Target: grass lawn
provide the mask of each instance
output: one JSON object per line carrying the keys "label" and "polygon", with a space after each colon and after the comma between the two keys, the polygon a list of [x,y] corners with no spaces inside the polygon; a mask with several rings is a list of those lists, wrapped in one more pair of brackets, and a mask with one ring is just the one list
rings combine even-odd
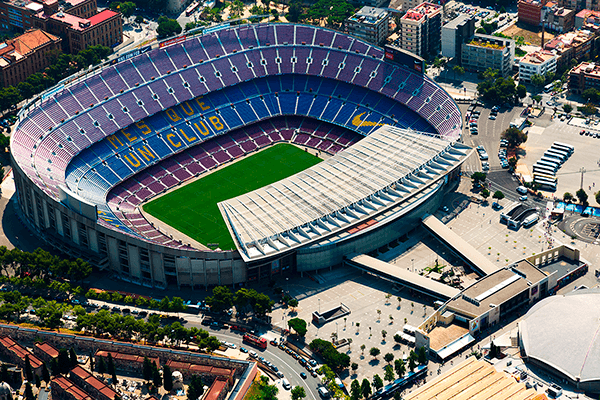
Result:
{"label": "grass lawn", "polygon": [[304,170],[320,162],[319,158],[295,146],[281,143],[245,158],[181,188],[150,202],[143,207],[144,211],[148,213],[199,242],[204,244],[211,243],[218,243],[221,249],[226,250],[236,248],[218,208],[217,203],[252,191],[283,179],[296,173]]}

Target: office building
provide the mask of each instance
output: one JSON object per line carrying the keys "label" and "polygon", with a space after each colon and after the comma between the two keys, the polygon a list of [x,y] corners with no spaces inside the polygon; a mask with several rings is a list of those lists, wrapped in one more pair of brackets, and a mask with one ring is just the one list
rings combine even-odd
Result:
{"label": "office building", "polygon": [[400,47],[419,56],[424,56],[428,54],[432,56],[437,55],[440,51],[442,20],[443,13],[441,5],[425,2],[412,9],[408,10],[402,18],[400,23],[401,27]]}
{"label": "office building", "polygon": [[390,13],[384,9],[364,6],[356,13],[346,20],[346,28],[347,32],[357,37],[375,44],[383,43],[389,34],[389,25]]}
{"label": "office building", "polygon": [[0,45],[0,82],[4,88],[11,85],[15,86],[19,83],[25,81],[30,75],[43,70],[50,65],[50,61],[49,52],[61,52],[61,38],[55,36],[38,29],[27,31],[27,32],[13,39],[8,40]]}
{"label": "office building", "polygon": [[475,27],[475,20],[470,15],[462,14],[442,27],[442,56],[454,59],[459,66],[462,60],[461,53],[462,44],[474,35]]}
{"label": "office building", "polygon": [[531,82],[531,77],[536,74],[544,76],[546,73],[551,72],[555,73],[557,66],[557,57],[553,52],[546,50],[541,50],[536,52],[525,55],[520,61],[519,66],[519,81],[529,83]]}
{"label": "office building", "polygon": [[514,64],[515,44],[513,40],[489,35],[479,34],[475,34],[472,39],[462,45],[462,65],[466,70],[475,72],[484,71],[490,68],[494,70],[498,70],[502,76],[508,76],[511,72]]}

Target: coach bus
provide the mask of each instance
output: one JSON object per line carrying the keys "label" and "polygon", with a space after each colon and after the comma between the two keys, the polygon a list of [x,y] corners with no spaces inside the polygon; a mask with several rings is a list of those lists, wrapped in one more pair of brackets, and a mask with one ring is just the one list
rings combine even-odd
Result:
{"label": "coach bus", "polygon": [[243,335],[243,341],[254,346],[262,349],[266,349],[267,347],[267,340],[264,338],[260,337],[247,333]]}
{"label": "coach bus", "polygon": [[539,185],[542,189],[546,189],[550,191],[556,191],[556,183],[548,182],[542,182],[535,180],[534,181],[535,183]]}
{"label": "coach bus", "polygon": [[552,147],[556,147],[562,149],[563,149],[569,153],[570,154],[572,154],[574,151],[574,146],[567,144],[555,141],[552,146]]}
{"label": "coach bus", "polygon": [[560,167],[560,163],[557,159],[549,157],[543,156],[540,159],[540,161],[545,162],[552,164],[553,164],[558,168]]}
{"label": "coach bus", "polygon": [[537,163],[533,165],[533,169],[534,175],[536,172],[541,173],[548,175],[554,176],[556,172],[548,167],[543,166],[539,165]]}
{"label": "coach bus", "polygon": [[541,173],[534,172],[533,176],[535,180],[536,179],[543,178],[552,182],[557,182],[557,178],[554,176]]}
{"label": "coach bus", "polygon": [[548,150],[544,153],[543,157],[554,159],[561,164],[565,162],[564,161],[559,154],[555,154],[549,150]]}
{"label": "coach bus", "polygon": [[551,147],[545,151],[545,154],[552,154],[558,156],[563,162],[567,160],[568,159],[568,155],[565,152]]}
{"label": "coach bus", "polygon": [[549,150],[562,155],[566,158],[564,159],[568,159],[571,154],[566,150],[559,147],[554,147],[556,146],[552,145]]}
{"label": "coach bus", "polygon": [[548,163],[544,161],[538,160],[536,164],[537,166],[549,169],[556,172],[558,168],[558,166],[553,163]]}
{"label": "coach bus", "polygon": [[556,187],[556,182],[543,178],[539,177],[535,177],[537,178],[534,178],[534,182],[540,185],[545,186],[553,186],[555,189]]}

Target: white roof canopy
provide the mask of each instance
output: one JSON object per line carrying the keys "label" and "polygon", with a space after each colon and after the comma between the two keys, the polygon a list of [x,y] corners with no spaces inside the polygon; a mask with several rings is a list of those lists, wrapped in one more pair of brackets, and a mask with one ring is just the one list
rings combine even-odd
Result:
{"label": "white roof canopy", "polygon": [[438,136],[385,125],[351,147],[308,169],[275,183],[218,204],[240,253],[246,261],[263,258],[313,241],[355,224],[405,199],[429,185],[454,168],[469,152],[470,148]]}

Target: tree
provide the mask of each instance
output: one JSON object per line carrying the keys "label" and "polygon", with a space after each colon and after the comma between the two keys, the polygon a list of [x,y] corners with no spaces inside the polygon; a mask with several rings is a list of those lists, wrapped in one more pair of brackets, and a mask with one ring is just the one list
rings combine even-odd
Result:
{"label": "tree", "polygon": [[181,33],[182,29],[181,25],[175,20],[162,16],[158,20],[158,26],[156,30],[159,38],[165,38],[177,34]]}
{"label": "tree", "polygon": [[540,87],[544,86],[545,82],[545,80],[543,76],[539,74],[534,74],[531,78],[531,83],[539,89]]}
{"label": "tree", "polygon": [[31,383],[29,381],[26,383],[25,390],[25,399],[28,400],[35,400],[35,398],[32,389]]}
{"label": "tree", "polygon": [[380,349],[376,348],[377,347],[372,347],[369,352],[370,355],[375,358],[380,354]]}
{"label": "tree", "polygon": [[36,388],[40,389],[41,383],[39,375],[35,374],[37,375],[34,375],[34,379]]}
{"label": "tree", "polygon": [[600,93],[597,89],[593,88],[588,88],[582,92],[581,96],[589,102],[596,103],[600,100]]}
{"label": "tree", "polygon": [[485,202],[490,195],[490,191],[488,189],[484,188],[481,192],[480,195],[481,193],[481,195]]}
{"label": "tree", "polygon": [[384,386],[383,382],[381,378],[378,374],[375,374],[373,378],[373,388],[374,386],[376,390],[378,390]]}
{"label": "tree", "polygon": [[103,357],[99,357],[99,358],[97,365],[98,371],[102,376],[106,371],[106,366]]}
{"label": "tree", "polygon": [[364,355],[364,350],[366,349],[366,345],[364,344],[363,343],[360,347],[363,355]]}
{"label": "tree", "polygon": [[[115,367],[113,358],[111,353],[108,353],[108,367],[107,365],[108,373],[111,375],[112,379],[113,385],[117,385],[118,381],[116,375],[116,369]],[[157,387],[161,385],[156,385]]]}
{"label": "tree", "polygon": [[490,350],[488,355],[490,359],[496,358],[498,355],[498,348],[494,343],[493,340],[490,344]]}
{"label": "tree", "polygon": [[497,70],[489,69],[479,74],[482,80],[478,85],[477,89],[481,96],[487,101],[494,104],[513,103],[518,100],[516,85],[514,81],[511,77],[505,78],[501,76]]}
{"label": "tree", "polygon": [[169,366],[164,364],[163,369],[163,383],[164,389],[168,392],[170,392],[173,388],[173,379],[171,370]]}
{"label": "tree", "polygon": [[144,22],[144,20],[143,16],[139,15],[137,17],[136,15],[135,22],[139,24],[140,24]]}
{"label": "tree", "polygon": [[453,67],[454,79],[456,79],[456,74],[460,75],[459,76],[464,74],[465,72],[464,68],[458,65],[457,65]]}
{"label": "tree", "polygon": [[391,363],[392,360],[394,360],[394,355],[391,353],[387,353],[384,355],[384,359],[387,363]]}
{"label": "tree", "polygon": [[222,286],[218,286],[213,289],[213,296],[208,296],[206,299],[206,303],[211,307],[211,311],[218,313],[222,312],[232,307],[233,305],[233,295],[228,287]]}
{"label": "tree", "polygon": [[563,200],[568,203],[572,201],[573,199],[573,195],[569,192],[565,192],[563,196]]}
{"label": "tree", "polygon": [[371,393],[371,385],[368,379],[364,378],[361,384],[361,393],[364,398],[366,398],[370,397]]}
{"label": "tree", "polygon": [[29,354],[26,354],[25,357],[25,373],[26,379],[30,382],[34,381],[33,380],[33,372],[30,360]]}
{"label": "tree", "polygon": [[291,22],[298,22],[301,14],[302,14],[302,10],[301,3],[298,1],[292,1],[289,6],[287,17],[288,21]]}
{"label": "tree", "polygon": [[70,363],[71,368],[72,368],[78,365],[77,356],[72,346],[69,351],[69,355]]}
{"label": "tree", "polygon": [[411,350],[409,357],[409,362],[408,366],[410,371],[413,372],[417,365],[416,364],[417,355],[416,355],[414,351]]}
{"label": "tree", "polygon": [[187,395],[188,400],[197,400],[204,392],[204,385],[200,376],[198,375],[192,375],[191,380],[188,386],[188,390]]}
{"label": "tree", "polygon": [[596,113],[597,111],[596,107],[591,103],[587,103],[586,105],[582,107],[578,107],[578,111],[579,111],[587,115],[592,115]]}
{"label": "tree", "polygon": [[[149,382],[152,378],[152,370],[151,361],[147,358],[149,357],[144,357],[143,366],[143,377],[146,382]],[[102,361],[102,358],[99,360]]]}
{"label": "tree", "polygon": [[481,172],[476,172],[472,174],[470,178],[472,179],[474,185],[481,182],[482,184],[487,179],[487,175],[485,173]]}
{"label": "tree", "polygon": [[294,400],[300,400],[306,397],[306,394],[305,389],[301,386],[295,386],[291,391],[291,399]]}
{"label": "tree", "polygon": [[352,381],[350,389],[350,399],[353,400],[359,400],[361,397],[361,386],[359,382],[356,379]]}
{"label": "tree", "polygon": [[496,191],[495,191],[493,195],[493,198],[498,200],[499,201],[506,197],[505,196],[500,190]]}
{"label": "tree", "polygon": [[331,369],[337,371],[349,367],[350,363],[350,358],[347,354],[338,352],[333,346],[331,342],[320,339],[314,339],[309,345],[310,349],[320,354],[323,358],[325,362]]}
{"label": "tree", "polygon": [[587,194],[583,188],[582,188],[578,190],[577,189],[576,195],[579,200],[580,203],[584,205],[587,205],[588,203],[588,196]]}
{"label": "tree", "polygon": [[504,139],[508,141],[508,147],[517,147],[526,142],[527,140],[527,134],[520,130],[514,127],[510,127],[504,131],[500,136]]}
{"label": "tree", "polygon": [[531,98],[534,102],[541,103],[542,99],[543,98],[539,95],[533,95],[535,96],[531,96]]}
{"label": "tree", "polygon": [[52,358],[50,364],[50,368],[52,375],[52,376],[56,376],[60,374],[60,368],[58,363],[57,358]]}
{"label": "tree", "polygon": [[400,334],[396,333],[393,338],[396,343],[400,343],[402,342],[402,338]]}
{"label": "tree", "polygon": [[351,365],[351,367],[352,371],[356,371],[358,368],[358,364],[354,362]]}
{"label": "tree", "polygon": [[564,112],[569,113],[573,110],[573,107],[569,104],[564,104],[563,107]]}
{"label": "tree", "polygon": [[600,191],[598,192],[596,192],[595,195],[595,199],[598,204],[600,204]]}
{"label": "tree", "polygon": [[288,321],[288,326],[296,332],[299,336],[303,337],[306,335],[307,331],[307,323],[303,319],[297,318],[293,318]]}
{"label": "tree", "polygon": [[418,361],[420,365],[423,365],[427,364],[427,352],[425,348],[426,347],[421,346],[418,351]]}
{"label": "tree", "polygon": [[391,365],[386,365],[384,369],[385,373],[384,375],[384,379],[389,382],[393,381],[395,378],[394,370]]}
{"label": "tree", "polygon": [[398,378],[402,378],[404,375],[406,371],[406,367],[404,361],[401,359],[396,359],[394,362],[394,367],[395,371],[398,376]]}
{"label": "tree", "polygon": [[10,379],[10,377],[8,371],[8,367],[6,363],[2,363],[1,367],[0,368],[0,381],[4,382],[8,382]]}
{"label": "tree", "polygon": [[162,387],[162,378],[158,369],[159,368],[154,368],[153,371],[153,383],[156,388],[159,388],[161,385]]}
{"label": "tree", "polygon": [[381,332],[384,342],[385,340],[385,339],[387,335],[387,331],[386,330],[382,330]]}
{"label": "tree", "polygon": [[517,93],[517,96],[521,99],[526,97],[527,93],[526,87],[524,85],[520,84],[521,85],[518,85],[516,89]]}
{"label": "tree", "polygon": [[42,367],[42,378],[45,383],[46,381],[46,384],[49,384],[50,380],[50,375],[47,366],[45,362],[43,362]]}

